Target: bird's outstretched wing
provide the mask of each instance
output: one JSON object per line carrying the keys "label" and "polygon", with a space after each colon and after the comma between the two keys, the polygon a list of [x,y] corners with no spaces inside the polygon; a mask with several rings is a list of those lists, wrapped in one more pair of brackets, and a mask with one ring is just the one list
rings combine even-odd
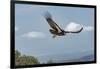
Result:
{"label": "bird's outstretched wing", "polygon": [[80,30],[76,31],[64,31],[67,33],[79,33],[83,30],[83,26]]}
{"label": "bird's outstretched wing", "polygon": [[45,13],[45,18],[48,23],[52,29],[58,32],[58,33],[62,32],[62,29],[54,22],[50,13],[48,12]]}

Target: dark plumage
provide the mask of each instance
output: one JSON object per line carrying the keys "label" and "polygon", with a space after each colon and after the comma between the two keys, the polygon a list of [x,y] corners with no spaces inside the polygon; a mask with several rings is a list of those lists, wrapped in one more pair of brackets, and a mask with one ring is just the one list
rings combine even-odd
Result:
{"label": "dark plumage", "polygon": [[45,13],[45,18],[48,23],[52,29],[49,30],[52,35],[53,33],[53,38],[57,36],[62,36],[67,34],[65,33],[79,33],[83,30],[83,26],[80,30],[76,31],[65,31],[59,27],[56,23],[57,22],[54,22],[50,13],[48,12]]}

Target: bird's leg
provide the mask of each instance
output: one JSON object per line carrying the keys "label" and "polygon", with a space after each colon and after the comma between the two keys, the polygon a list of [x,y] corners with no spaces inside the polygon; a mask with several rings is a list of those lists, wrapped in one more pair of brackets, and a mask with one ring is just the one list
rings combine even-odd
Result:
{"label": "bird's leg", "polygon": [[55,36],[57,35],[53,35],[53,38],[57,37]]}

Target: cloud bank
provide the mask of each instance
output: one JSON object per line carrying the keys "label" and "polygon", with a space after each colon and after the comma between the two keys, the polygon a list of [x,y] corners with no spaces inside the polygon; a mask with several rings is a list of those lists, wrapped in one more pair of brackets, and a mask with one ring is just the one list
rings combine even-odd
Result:
{"label": "cloud bank", "polygon": [[83,32],[84,31],[91,31],[95,29],[91,26],[83,26],[84,28]]}
{"label": "cloud bank", "polygon": [[75,31],[80,30],[83,26],[83,31],[92,31],[94,28],[91,26],[84,26],[80,24],[74,23],[76,22],[72,22],[70,23],[66,26],[65,31]]}
{"label": "cloud bank", "polygon": [[31,31],[33,32],[28,32],[22,35],[22,37],[31,38],[43,38],[47,35],[43,34],[45,33],[39,32]]}

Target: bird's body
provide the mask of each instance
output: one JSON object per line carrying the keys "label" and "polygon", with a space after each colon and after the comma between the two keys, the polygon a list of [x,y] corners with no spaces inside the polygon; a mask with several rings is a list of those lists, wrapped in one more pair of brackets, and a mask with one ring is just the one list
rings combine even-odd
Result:
{"label": "bird's body", "polygon": [[65,31],[58,32],[54,30],[51,29],[49,30],[52,34],[60,36],[65,35],[66,35]]}
{"label": "bird's body", "polygon": [[47,12],[45,15],[45,18],[48,23],[52,29],[49,29],[50,33],[53,34],[53,38],[55,38],[57,36],[63,36],[67,34],[65,33],[78,33],[82,31],[83,29],[82,27],[80,30],[76,31],[66,31],[60,28],[53,20],[50,14],[50,13]]}

